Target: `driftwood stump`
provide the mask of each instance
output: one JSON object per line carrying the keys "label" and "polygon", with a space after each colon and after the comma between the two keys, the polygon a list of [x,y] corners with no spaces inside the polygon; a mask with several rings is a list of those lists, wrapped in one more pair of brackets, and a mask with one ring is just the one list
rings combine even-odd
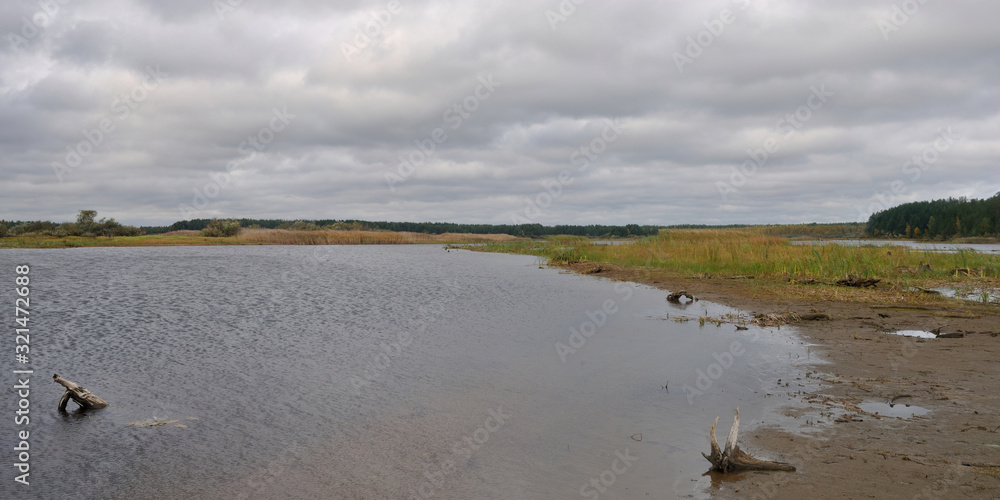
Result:
{"label": "driftwood stump", "polygon": [[71,381],[63,378],[54,373],[53,378],[54,382],[58,383],[67,389],[60,400],[58,408],[61,411],[65,411],[67,404],[71,398],[82,407],[89,409],[98,409],[108,406],[107,402],[93,394],[88,390]]}
{"label": "driftwood stump", "polygon": [[689,298],[692,303],[698,299],[691,294],[685,291],[677,291],[672,293],[667,296],[667,301],[674,303],[681,303],[682,298],[685,297]]}
{"label": "driftwood stump", "polygon": [[729,433],[724,450],[720,450],[716,437],[715,430],[719,419],[718,416],[710,427],[711,449],[710,455],[701,454],[712,464],[711,470],[725,473],[756,470],[765,471],[796,471],[795,467],[784,463],[761,460],[753,457],[740,450],[738,445],[736,444],[739,424],[738,406],[735,411],[734,422]]}

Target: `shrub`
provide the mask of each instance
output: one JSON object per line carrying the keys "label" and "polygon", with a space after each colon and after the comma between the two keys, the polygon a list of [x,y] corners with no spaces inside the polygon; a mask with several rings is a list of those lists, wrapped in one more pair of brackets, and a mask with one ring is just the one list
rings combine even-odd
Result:
{"label": "shrub", "polygon": [[231,219],[222,220],[213,218],[209,222],[207,226],[201,231],[200,235],[208,237],[224,237],[235,236],[239,234],[241,229],[239,220]]}

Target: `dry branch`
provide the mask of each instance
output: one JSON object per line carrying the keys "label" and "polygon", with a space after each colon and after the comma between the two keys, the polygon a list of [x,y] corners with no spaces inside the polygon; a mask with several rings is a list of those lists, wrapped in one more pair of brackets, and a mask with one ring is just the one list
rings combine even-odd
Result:
{"label": "dry branch", "polygon": [[63,378],[54,373],[53,378],[54,382],[58,383],[66,388],[58,407],[60,411],[65,411],[68,402],[71,398],[82,407],[89,409],[98,409],[108,406],[107,402],[93,394],[88,390],[71,381]]}
{"label": "dry branch", "polygon": [[771,471],[796,471],[795,467],[784,463],[762,460],[752,457],[741,450],[737,444],[739,421],[738,406],[735,411],[734,421],[726,441],[725,449],[721,451],[717,441],[715,431],[719,418],[710,426],[710,442],[711,450],[709,455],[702,454],[712,465],[712,470],[725,473],[754,470]]}

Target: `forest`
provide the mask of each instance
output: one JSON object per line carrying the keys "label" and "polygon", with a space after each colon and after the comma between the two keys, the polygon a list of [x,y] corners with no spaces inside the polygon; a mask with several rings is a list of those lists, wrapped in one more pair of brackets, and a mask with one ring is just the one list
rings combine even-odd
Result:
{"label": "forest", "polygon": [[[404,222],[341,220],[326,219],[305,221],[291,221],[275,219],[237,219],[244,228],[257,227],[271,229],[310,230],[363,230],[400,231],[435,234],[452,233],[497,234],[508,234],[516,236],[535,237],[554,235],[571,235],[593,237],[624,237],[656,235],[661,226],[654,226],[630,224],[625,226],[605,225],[567,225],[545,226],[538,224],[504,225],[447,223],[439,222]],[[179,230],[203,230],[209,223],[210,219],[197,219],[185,221],[179,221],[167,227],[141,227],[148,234],[153,234]]]}
{"label": "forest", "polygon": [[980,237],[995,237],[1000,235],[1000,191],[989,199],[969,199],[965,197],[907,203],[872,214],[867,222],[865,234],[874,237],[896,237],[935,240],[947,240],[957,238]]}

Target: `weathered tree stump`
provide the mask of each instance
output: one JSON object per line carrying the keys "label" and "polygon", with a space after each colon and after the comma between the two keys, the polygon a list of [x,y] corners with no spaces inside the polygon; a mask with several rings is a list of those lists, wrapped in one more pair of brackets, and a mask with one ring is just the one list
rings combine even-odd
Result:
{"label": "weathered tree stump", "polygon": [[719,418],[710,426],[711,451],[709,455],[702,454],[712,465],[711,470],[726,473],[755,470],[762,471],[796,471],[795,467],[784,463],[761,460],[753,457],[740,450],[737,444],[737,438],[739,423],[738,406],[735,411],[734,422],[728,436],[725,449],[721,451],[716,438],[715,431]]}
{"label": "weathered tree stump", "polygon": [[99,409],[108,406],[107,402],[93,394],[88,390],[71,381],[63,378],[54,373],[53,378],[54,382],[58,383],[67,389],[60,400],[58,408],[61,412],[65,410],[70,398],[84,408],[91,409]]}

